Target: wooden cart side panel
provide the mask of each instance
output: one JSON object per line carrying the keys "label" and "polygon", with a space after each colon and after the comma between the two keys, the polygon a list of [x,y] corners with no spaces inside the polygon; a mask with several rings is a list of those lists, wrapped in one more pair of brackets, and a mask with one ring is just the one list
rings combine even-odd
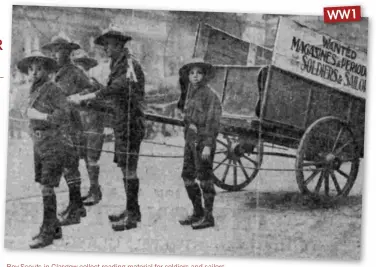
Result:
{"label": "wooden cart side panel", "polygon": [[196,41],[194,49],[194,57],[203,58],[204,58],[207,50],[207,48],[210,32],[210,28],[206,26],[204,25],[206,24],[203,24],[199,25],[198,31],[196,34]]}
{"label": "wooden cart side panel", "polygon": [[197,57],[202,58],[206,61],[214,65],[247,65],[250,47],[250,43],[235,37],[227,33],[206,24],[201,24],[200,27],[197,38],[197,42],[194,49],[194,56]]}
{"label": "wooden cart side panel", "polygon": [[261,67],[257,66],[255,67],[245,66],[215,66],[216,72],[215,78],[208,84],[217,92],[219,97],[222,99],[223,111],[224,114],[229,114],[236,117],[237,115],[249,117],[254,117],[257,102],[259,95],[259,90],[257,82],[258,74]]}
{"label": "wooden cart side panel", "polygon": [[207,52],[205,55],[204,60],[213,64],[223,64],[242,65],[246,65],[248,57],[249,49],[249,43],[242,40],[233,38],[225,33],[218,31],[210,31],[209,38],[207,46]]}
{"label": "wooden cart side panel", "polygon": [[329,87],[334,90],[365,99],[367,71],[367,56],[364,52],[351,48],[347,45],[326,35],[313,30],[289,19],[281,17],[279,20],[277,37],[274,45],[272,64],[277,67],[289,72],[297,74],[307,79]]}
{"label": "wooden cart side panel", "polygon": [[222,99],[223,94],[226,80],[226,73],[227,69],[224,67],[215,67],[216,71],[215,76],[209,83],[210,87],[212,88],[217,92],[218,96]]}
{"label": "wooden cart side panel", "polygon": [[328,116],[334,116],[343,120],[346,121],[348,120],[349,109],[351,105],[352,98],[348,95],[339,93],[339,92],[324,86],[316,85],[311,84],[310,87],[312,89],[311,106],[308,112],[307,127],[314,122],[319,119]]}
{"label": "wooden cart side panel", "polygon": [[264,108],[263,119],[267,121],[299,129],[304,129],[307,103],[309,99],[309,87],[305,86],[304,80],[294,75],[285,73],[276,68],[272,68],[269,75],[269,86],[265,93],[266,100]]}
{"label": "wooden cart side panel", "polygon": [[[362,154],[364,143],[365,109],[365,100],[333,89],[315,82],[310,81],[297,75],[272,67],[270,73],[269,87],[264,97],[266,97],[263,120],[269,124],[274,124],[277,128],[286,129],[294,129],[298,132],[302,133],[314,122],[321,118],[328,116],[334,116],[349,123],[359,143],[358,144]],[[295,139],[298,136],[294,135]]]}
{"label": "wooden cart side panel", "polygon": [[224,98],[223,105],[223,110],[225,114],[238,115],[242,116],[255,117],[255,112],[256,106],[259,95],[258,89],[257,80],[258,73],[260,68],[258,67],[236,68],[238,67],[228,67],[228,73],[227,78]]}

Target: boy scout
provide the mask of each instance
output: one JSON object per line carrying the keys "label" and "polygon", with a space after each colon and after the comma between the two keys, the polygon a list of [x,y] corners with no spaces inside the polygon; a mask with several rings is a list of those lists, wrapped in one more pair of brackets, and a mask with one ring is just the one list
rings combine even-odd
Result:
{"label": "boy scout", "polygon": [[[99,177],[100,167],[98,163],[101,155],[101,151],[104,143],[104,113],[102,112],[91,110],[84,110],[80,112],[83,128],[83,139],[81,145],[81,157],[83,157],[85,161],[90,181],[90,188],[88,194],[82,197],[85,206],[94,205],[100,202],[102,198],[102,194],[99,182]],[[73,63],[82,69],[89,78],[89,70],[98,65],[98,61],[90,57],[81,49],[73,52]],[[94,78],[91,78],[92,83],[96,85],[99,83]],[[90,90],[86,90],[85,93],[90,93]]]}
{"label": "boy scout", "polygon": [[[78,108],[71,106],[70,109],[70,126],[67,130],[67,134],[72,140],[72,146],[76,148],[72,152],[70,165],[65,167],[64,176],[69,188],[69,204],[65,210],[61,213],[61,225],[79,224],[81,217],[86,217],[86,209],[84,208],[80,190],[81,186],[81,175],[79,171],[79,163],[80,157],[79,152],[79,148],[82,136],[82,123],[80,117]],[[54,80],[62,90],[66,96],[68,96],[79,93],[92,86],[88,78],[83,72],[83,71],[73,64],[70,57],[73,50],[77,50],[81,47],[77,44],[72,42],[65,36],[52,37],[52,42],[41,47],[53,53],[57,60],[59,69]]]}
{"label": "boy scout", "polygon": [[29,126],[32,134],[34,154],[35,181],[40,184],[43,198],[43,222],[38,235],[34,236],[29,248],[39,248],[47,246],[53,243],[53,239],[57,239],[62,237],[62,231],[57,218],[56,209],[56,196],[53,189],[59,185],[66,159],[64,139],[62,132],[63,125],[67,123],[69,110],[66,98],[62,91],[56,84],[52,82],[49,73],[56,71],[57,65],[56,61],[43,55],[38,51],[34,51],[31,55],[20,61],[17,66],[21,72],[26,73],[31,72],[33,82],[30,90],[29,103],[29,107],[27,113],[30,122]]}
{"label": "boy scout", "polygon": [[102,35],[95,39],[94,43],[104,47],[107,56],[111,58],[110,71],[111,69],[107,86],[96,92],[82,96],[78,95],[73,96],[69,99],[74,103],[79,103],[80,101],[98,98],[109,98],[113,99],[115,114],[114,132],[115,136],[115,153],[114,162],[121,168],[123,175],[124,186],[127,198],[126,210],[119,214],[110,215],[109,220],[113,222],[112,227],[114,231],[120,231],[132,229],[137,227],[137,222],[141,221],[141,214],[138,200],[139,186],[139,179],[137,174],[138,156],[142,140],[145,134],[144,116],[142,106],[145,93],[145,80],[143,71],[140,65],[130,54],[124,45],[133,38],[123,34],[120,29],[115,28],[111,28],[104,31]]}
{"label": "boy scout", "polygon": [[[183,164],[182,176],[188,196],[192,203],[194,209],[193,214],[184,219],[179,221],[181,225],[191,225],[193,229],[200,229],[214,226],[214,218],[212,213],[214,200],[216,194],[213,181],[214,174],[212,169],[216,144],[216,139],[218,135],[222,110],[221,103],[217,95],[206,83],[214,76],[214,69],[211,64],[206,63],[199,59],[192,59],[189,63],[185,65],[180,69],[179,73],[189,79],[188,91],[184,109],[185,133],[184,163]],[[204,202],[204,208],[202,207],[201,190],[202,190]],[[196,178],[200,181],[200,187],[195,180]]]}

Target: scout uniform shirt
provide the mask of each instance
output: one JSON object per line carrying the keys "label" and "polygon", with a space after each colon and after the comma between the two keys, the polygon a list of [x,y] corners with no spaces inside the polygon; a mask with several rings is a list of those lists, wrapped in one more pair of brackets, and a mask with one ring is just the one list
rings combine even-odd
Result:
{"label": "scout uniform shirt", "polygon": [[40,80],[33,84],[30,91],[29,102],[29,108],[34,108],[40,112],[48,114],[46,121],[42,120],[37,120],[31,119],[29,124],[30,128],[33,132],[38,131],[59,131],[64,124],[67,123],[67,113],[69,109],[69,105],[63,92],[54,82],[50,81],[46,81]]}
{"label": "scout uniform shirt", "polygon": [[[75,94],[80,93],[85,90],[92,87],[90,81],[83,71],[76,66],[71,63],[68,63],[61,67],[57,73],[55,79],[55,81],[58,85],[63,91],[66,97]],[[82,126],[80,118],[78,109],[71,107],[71,114],[70,118],[71,124],[71,130],[73,134],[78,130],[82,130]]]}
{"label": "scout uniform shirt", "polygon": [[111,60],[110,69],[111,70],[106,87],[102,89],[97,93],[97,97],[101,98],[105,98],[109,97],[112,98],[116,107],[115,116],[116,124],[127,124],[129,119],[130,124],[137,127],[137,118],[144,117],[142,105],[145,94],[145,78],[141,67],[138,62],[131,58],[131,56],[127,50],[124,51],[117,60]]}
{"label": "scout uniform shirt", "polygon": [[184,113],[185,115],[184,119],[185,123],[185,133],[188,129],[192,123],[197,129],[197,137],[196,141],[201,142],[205,146],[211,147],[215,144],[219,131],[220,125],[220,121],[222,110],[221,103],[216,93],[207,85],[202,85],[195,89],[190,85],[187,97],[187,101],[185,105]]}

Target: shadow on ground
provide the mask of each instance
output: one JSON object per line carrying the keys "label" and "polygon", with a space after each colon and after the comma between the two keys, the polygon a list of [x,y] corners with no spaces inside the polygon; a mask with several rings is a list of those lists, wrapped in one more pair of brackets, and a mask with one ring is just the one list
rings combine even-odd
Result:
{"label": "shadow on ground", "polygon": [[338,200],[334,202],[328,202],[324,200],[320,199],[314,199],[302,194],[299,192],[258,192],[260,193],[252,192],[244,192],[244,205],[251,209],[260,208],[283,211],[288,210],[300,211],[315,210],[337,210],[345,207],[346,208],[358,209],[361,213],[362,195],[357,195],[349,196],[345,198]]}

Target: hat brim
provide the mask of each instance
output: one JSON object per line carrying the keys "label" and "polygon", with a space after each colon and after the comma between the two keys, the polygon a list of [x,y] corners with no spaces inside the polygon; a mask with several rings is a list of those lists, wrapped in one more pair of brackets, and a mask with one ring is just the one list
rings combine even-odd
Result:
{"label": "hat brim", "polygon": [[70,42],[72,43],[57,43],[51,42],[53,43],[49,43],[41,47],[43,48],[41,49],[53,51],[55,50],[62,49],[74,50],[77,50],[81,48],[80,45]]}
{"label": "hat brim", "polygon": [[22,73],[27,74],[28,74],[29,67],[34,63],[41,62],[39,63],[47,67],[45,69],[52,73],[56,71],[58,66],[56,61],[51,58],[39,56],[30,56],[32,57],[27,57],[21,60],[17,65],[18,68]]}
{"label": "hat brim", "polygon": [[77,64],[85,67],[86,68],[90,69],[98,65],[98,64],[97,60],[90,58],[75,58],[77,59],[73,59],[73,62]]}
{"label": "hat brim", "polygon": [[105,44],[107,39],[110,38],[115,38],[125,43],[133,39],[132,38],[131,36],[124,35],[120,33],[110,31],[110,32],[105,33],[98,37],[94,40],[94,44],[102,46],[106,45]]}
{"label": "hat brim", "polygon": [[206,75],[206,79],[209,80],[213,79],[215,76],[215,69],[210,63],[202,62],[194,62],[186,64],[184,66],[180,68],[179,73],[181,75],[188,75],[190,70],[194,67],[199,67],[203,69],[205,71]]}

